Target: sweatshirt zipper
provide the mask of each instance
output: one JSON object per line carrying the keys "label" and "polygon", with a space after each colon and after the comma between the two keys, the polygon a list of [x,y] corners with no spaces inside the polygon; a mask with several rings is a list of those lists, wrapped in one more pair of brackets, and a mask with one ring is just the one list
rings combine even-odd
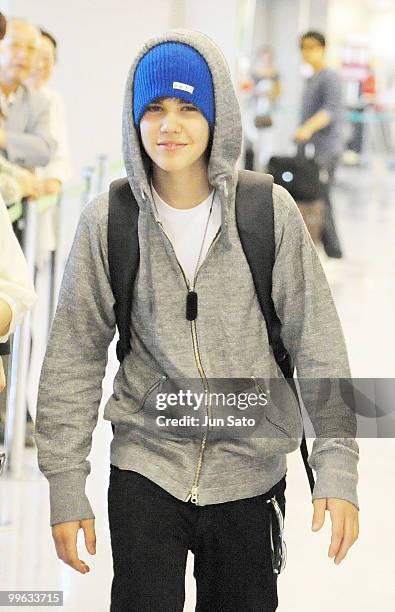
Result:
{"label": "sweatshirt zipper", "polygon": [[[191,489],[184,501],[186,502],[190,500],[194,504],[198,505],[198,492],[199,480],[207,438],[207,431],[206,429],[201,444],[200,451],[194,479]],[[195,361],[204,386],[205,392],[209,392],[209,385],[202,364],[199,351],[198,344],[196,326],[196,319],[191,322],[191,328]],[[171,241],[167,235],[160,220],[156,220],[164,235],[167,239],[170,245],[185,282],[188,291],[190,291],[190,284],[178,259]],[[220,228],[219,228],[206,254],[206,258],[220,236]],[[207,407],[207,414],[210,423],[211,415],[211,406],[210,401]],[[194,281],[194,287],[196,282],[200,268],[198,268]],[[206,428],[209,429],[209,424]]]}
{"label": "sweatshirt zipper", "polygon": [[[187,503],[190,499],[191,503],[198,504],[198,492],[199,480],[203,459],[204,452],[207,440],[207,432],[210,428],[210,425],[208,424],[202,440],[199,457],[193,484],[190,491],[185,500]],[[201,361],[198,344],[196,324],[196,320],[192,320],[191,325],[195,357],[196,362],[202,379],[205,383],[205,391],[210,392],[208,381]],[[220,234],[220,229],[219,229],[208,250],[206,255],[206,259],[210,251],[218,239]],[[212,417],[211,410],[211,404],[209,399],[207,409],[208,423],[210,423]],[[198,268],[194,281],[194,286],[195,286],[200,268]]]}

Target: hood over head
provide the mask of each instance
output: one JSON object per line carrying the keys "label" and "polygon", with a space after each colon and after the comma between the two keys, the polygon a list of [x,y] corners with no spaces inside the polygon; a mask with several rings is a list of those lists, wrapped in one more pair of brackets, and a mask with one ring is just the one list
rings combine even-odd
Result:
{"label": "hood over head", "polygon": [[[237,184],[237,174],[236,163],[241,154],[242,142],[242,125],[240,108],[227,62],[220,48],[206,35],[200,32],[184,29],[174,29],[152,38],[146,42],[136,56],[128,74],[125,91],[123,113],[123,154],[128,180],[140,209],[145,207],[151,200],[149,184],[149,165],[140,143],[139,134],[134,124],[133,110],[134,106],[133,93],[133,86],[136,70],[140,61],[149,50],[160,44],[173,41],[186,44],[192,47],[202,55],[210,70],[213,82],[215,106],[215,122],[213,132],[211,152],[208,167],[208,177],[210,184],[220,192],[222,209],[222,230],[226,229],[230,193]],[[175,89],[173,96],[178,97]]]}

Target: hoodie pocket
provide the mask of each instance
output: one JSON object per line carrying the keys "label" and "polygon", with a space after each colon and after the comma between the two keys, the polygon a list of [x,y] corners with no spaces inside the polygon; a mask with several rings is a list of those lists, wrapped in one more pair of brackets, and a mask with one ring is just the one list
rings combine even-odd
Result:
{"label": "hoodie pocket", "polygon": [[260,381],[260,380],[253,376],[257,389],[269,398],[263,412],[264,418],[268,426],[268,433],[272,432],[273,437],[284,439],[284,437],[294,440],[303,436],[303,422],[298,402],[292,390],[284,377],[270,379],[265,392]]}
{"label": "hoodie pocket", "polygon": [[141,406],[139,410],[143,410],[147,407],[148,403],[152,402],[154,395],[157,396],[161,392],[161,388],[164,382],[166,381],[167,377],[166,375],[162,375],[153,382],[146,391],[142,399]]}
{"label": "hoodie pocket", "polygon": [[151,403],[153,397],[160,392],[163,383],[167,377],[156,372],[150,378],[143,380],[140,378],[136,378],[128,384],[128,382],[124,377],[116,378],[113,384],[113,399],[116,404],[123,406],[128,413],[138,413],[146,409],[148,403]]}

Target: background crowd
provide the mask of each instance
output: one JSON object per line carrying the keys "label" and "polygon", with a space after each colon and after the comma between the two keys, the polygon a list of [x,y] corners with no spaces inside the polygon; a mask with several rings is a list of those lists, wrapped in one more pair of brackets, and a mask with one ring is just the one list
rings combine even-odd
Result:
{"label": "background crowd", "polygon": [[[27,307],[32,305],[33,280],[40,298],[40,286],[48,265],[52,267],[57,244],[58,224],[58,202],[61,196],[62,186],[72,172],[68,149],[62,97],[48,85],[56,62],[57,44],[55,38],[49,33],[33,24],[21,19],[8,20],[0,13],[0,189],[2,213],[0,264],[0,300],[2,304],[3,321],[0,326],[3,331],[3,341],[13,333]],[[29,206],[50,195],[56,200],[55,205],[40,213],[38,217],[34,279],[28,278],[27,266],[21,262],[22,257],[24,220],[23,215],[15,220],[12,228],[15,240],[9,236],[10,229],[4,205],[9,213],[22,199]],[[38,362],[43,352],[40,336],[32,333],[31,362]],[[0,436],[4,436],[5,398],[3,393],[0,405]],[[0,360],[2,386],[4,386],[8,367],[8,360],[5,354]],[[32,419],[28,417],[26,444],[31,445],[33,424]],[[41,308],[36,307],[32,316],[40,317]]]}

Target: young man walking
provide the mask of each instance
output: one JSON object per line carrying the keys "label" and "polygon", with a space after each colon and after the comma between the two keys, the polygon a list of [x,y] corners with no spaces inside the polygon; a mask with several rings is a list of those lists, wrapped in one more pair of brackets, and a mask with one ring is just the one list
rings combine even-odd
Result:
{"label": "young man walking", "polygon": [[[134,284],[131,312],[131,345],[114,380],[114,392],[106,405],[104,417],[114,424],[108,504],[114,573],[111,596],[111,611],[183,611],[187,550],[194,552],[198,611],[277,610],[277,580],[271,548],[270,500],[274,497],[280,527],[285,510],[286,453],[296,450],[301,440],[293,438],[289,423],[295,415],[295,401],[281,405],[282,430],[287,436],[215,438],[177,435],[168,428],[163,434],[154,415],[156,398],[169,380],[198,380],[202,391],[217,379],[250,379],[253,387],[258,378],[281,377],[268,341],[267,330],[238,233],[235,210],[238,175],[236,164],[241,152],[242,132],[240,111],[227,64],[217,46],[205,34],[178,29],[147,41],[134,61],[126,84],[123,124],[124,158],[130,187],[138,206],[139,266]],[[85,493],[85,480],[90,471],[88,456],[97,419],[108,347],[115,333],[114,295],[111,288],[107,238],[109,195],[101,194],[84,209],[67,264],[41,378],[36,427],[39,467],[49,480],[52,531],[59,558],[83,574],[90,569],[78,556],[75,542],[79,528],[83,529],[88,553],[95,554],[94,513]],[[349,377],[347,356],[340,324],[322,268],[297,206],[285,190],[274,185],[273,194],[276,251],[272,294],[275,308],[283,324],[282,338],[302,378]],[[353,437],[333,438],[335,414],[346,407],[336,393],[327,402],[328,413],[315,416],[312,404],[307,407],[319,433],[308,461],[318,474],[313,494],[315,530],[321,527],[329,509],[334,529],[329,553],[339,564],[358,535],[357,465],[359,449]]]}
{"label": "young man walking", "polygon": [[323,246],[328,257],[335,258],[342,258],[342,252],[335,225],[330,196],[337,164],[343,149],[343,136],[342,132],[344,109],[342,98],[342,88],[340,76],[333,70],[327,67],[325,55],[326,49],[326,39],[320,32],[308,31],[300,37],[300,47],[302,55],[304,61],[311,66],[313,73],[305,82],[302,98],[301,113],[302,122],[295,134],[295,138],[298,143],[313,142],[315,149],[315,158],[321,170],[322,182],[322,196],[325,206],[325,219],[321,237]]}

